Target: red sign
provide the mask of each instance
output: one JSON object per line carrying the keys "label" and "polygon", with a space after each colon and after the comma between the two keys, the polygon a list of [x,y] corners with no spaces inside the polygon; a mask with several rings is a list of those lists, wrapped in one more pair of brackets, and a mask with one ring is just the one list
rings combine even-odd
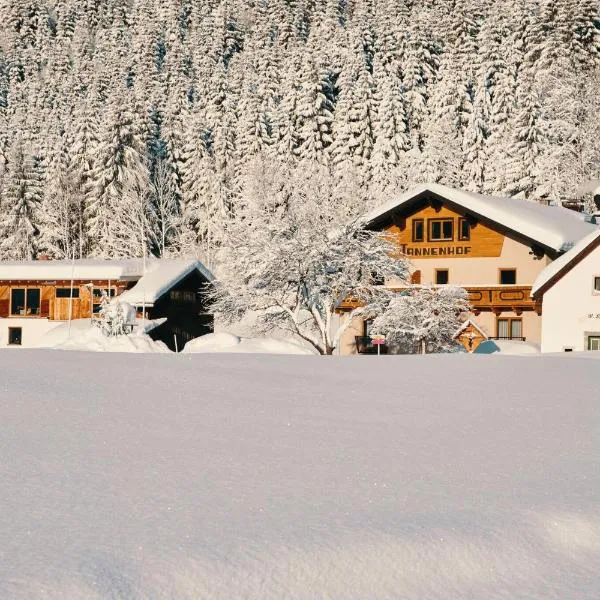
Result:
{"label": "red sign", "polygon": [[385,338],[373,338],[372,340],[372,344],[375,345],[384,345],[385,343]]}

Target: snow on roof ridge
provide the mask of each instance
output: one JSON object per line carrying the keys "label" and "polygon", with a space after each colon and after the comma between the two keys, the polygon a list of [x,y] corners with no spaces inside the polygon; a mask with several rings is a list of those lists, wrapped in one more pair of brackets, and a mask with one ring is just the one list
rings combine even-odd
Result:
{"label": "snow on roof ridge", "polygon": [[533,284],[531,294],[533,296],[537,294],[550,280],[565,268],[577,257],[584,251],[596,240],[600,237],[600,227],[589,233],[573,245],[571,249],[548,265],[545,269],[540,272]]}
{"label": "snow on roof ridge", "polygon": [[139,279],[133,287],[122,294],[120,299],[133,305],[153,304],[171,288],[194,270],[198,270],[208,282],[213,281],[215,276],[197,259],[157,259],[148,261],[146,273]]}
{"label": "snow on roof ridge", "polygon": [[34,280],[70,279],[72,276],[76,279],[118,279],[122,277],[137,277],[142,275],[142,259],[105,260],[101,259],[77,259],[73,261],[68,259],[52,260],[43,260],[15,261],[0,261],[0,280],[9,280],[13,279]]}
{"label": "snow on roof ridge", "polygon": [[502,225],[558,252],[567,250],[569,245],[574,243],[587,234],[594,225],[590,223],[587,216],[556,205],[545,206],[533,201],[529,201],[516,198],[491,196],[453,188],[438,183],[429,183],[419,185],[367,214],[364,219],[369,224],[427,191],[438,195],[463,207],[467,210]]}
{"label": "snow on roof ridge", "polygon": [[[0,280],[42,280],[69,279],[73,276],[76,280],[89,279],[108,279],[117,280],[121,278],[140,279],[144,274],[144,260],[140,258],[130,258],[126,259],[78,259],[74,261],[66,259],[54,260],[6,261],[0,261]],[[198,259],[168,259],[151,257],[146,260],[146,273],[162,266],[173,266],[188,267],[192,271],[192,264],[196,265],[199,271],[211,282],[214,278],[212,274]]]}

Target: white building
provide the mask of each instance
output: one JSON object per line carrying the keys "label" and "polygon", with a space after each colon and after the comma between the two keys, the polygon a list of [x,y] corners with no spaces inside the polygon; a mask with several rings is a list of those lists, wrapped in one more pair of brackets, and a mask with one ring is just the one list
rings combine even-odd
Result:
{"label": "white building", "polygon": [[541,347],[542,352],[584,351],[600,351],[600,230],[596,230],[585,237],[570,250],[553,262],[540,273],[532,288],[532,297],[543,305]]}
{"label": "white building", "polygon": [[[412,264],[411,283],[438,286],[457,285],[466,288],[473,310],[469,318],[488,339],[527,341],[536,344],[541,343],[541,320],[542,304],[531,297],[532,285],[542,271],[587,235],[599,229],[590,216],[558,206],[547,206],[519,199],[492,197],[435,184],[424,184],[393,199],[365,216],[366,228],[384,232],[397,243],[400,255]],[[370,340],[370,321],[351,317],[355,306],[350,298],[340,304],[338,326],[349,325],[341,337],[338,350],[340,354],[368,353],[374,351]],[[402,290],[402,281],[386,281],[384,285]]]}

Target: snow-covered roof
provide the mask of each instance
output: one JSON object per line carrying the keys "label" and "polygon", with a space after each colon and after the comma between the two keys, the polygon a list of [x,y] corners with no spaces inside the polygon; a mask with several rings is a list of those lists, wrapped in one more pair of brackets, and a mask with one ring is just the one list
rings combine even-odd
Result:
{"label": "snow-covered roof", "polygon": [[213,281],[213,276],[203,264],[196,260],[162,260],[149,261],[146,268],[146,272],[132,288],[124,292],[119,298],[123,301],[138,306],[143,304],[150,305],[156,301],[180,281],[195,270],[199,271],[207,281]]}
{"label": "snow-covered roof", "polygon": [[584,237],[567,252],[552,262],[539,274],[532,287],[532,296],[537,295],[540,291],[544,291],[552,280],[563,272],[570,270],[579,256],[587,250],[589,246],[600,240],[600,227],[596,229]]}
{"label": "snow-covered roof", "polygon": [[473,320],[467,319],[456,332],[453,337],[454,340],[459,337],[468,327],[472,327],[480,333],[483,338],[488,339],[487,335]]}
{"label": "snow-covered roof", "polygon": [[405,193],[365,215],[367,224],[371,224],[393,212],[409,204],[423,194],[428,192],[440,197],[472,214],[489,220],[518,233],[546,247],[559,252],[565,251],[584,236],[598,228],[590,220],[589,216],[557,206],[545,206],[535,202],[512,198],[488,196],[451,188],[440,184],[424,184]]}
{"label": "snow-covered roof", "polygon": [[82,280],[134,280],[142,276],[143,272],[142,259],[110,260],[96,260],[80,259],[75,261],[67,260],[6,261],[0,261],[0,280],[67,280],[71,279]]}

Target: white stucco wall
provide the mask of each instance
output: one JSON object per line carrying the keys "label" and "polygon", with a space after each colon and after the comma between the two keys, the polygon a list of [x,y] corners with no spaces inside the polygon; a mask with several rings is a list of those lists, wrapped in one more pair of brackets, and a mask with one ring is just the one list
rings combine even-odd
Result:
{"label": "white stucco wall", "polygon": [[[529,247],[508,237],[505,237],[500,257],[475,257],[469,256],[468,258],[450,257],[420,258],[411,257],[410,261],[414,268],[421,271],[421,284],[435,284],[435,270],[440,269],[449,269],[449,283],[456,285],[499,285],[499,270],[515,268],[517,272],[516,285],[532,285],[539,274],[551,261],[548,257],[536,259],[531,255]],[[387,282],[393,285],[395,282]]]}
{"label": "white stucco wall", "polygon": [[587,350],[587,335],[600,335],[600,294],[593,290],[594,277],[600,276],[600,248],[596,248],[592,253],[576,265],[545,293],[543,299],[542,330],[542,341],[541,346],[542,352],[561,352],[570,347],[575,351]]}
{"label": "white stucco wall", "polygon": [[[7,318],[0,318],[0,347],[8,347],[8,332],[9,328],[16,327],[22,328],[22,342],[21,347],[37,347],[45,334],[63,323],[62,321],[53,321],[43,318],[16,318],[11,317]],[[20,346],[9,346],[18,348]]]}

